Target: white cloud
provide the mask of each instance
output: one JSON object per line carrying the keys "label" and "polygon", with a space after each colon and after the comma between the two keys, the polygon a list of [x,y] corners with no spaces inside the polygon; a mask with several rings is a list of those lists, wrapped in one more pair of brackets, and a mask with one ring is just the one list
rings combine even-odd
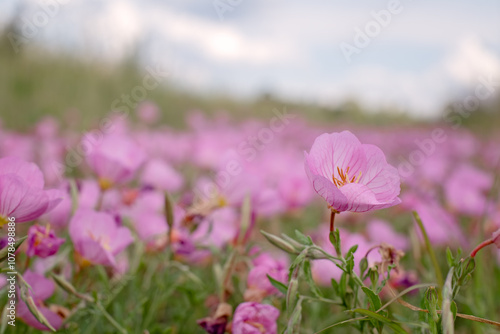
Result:
{"label": "white cloud", "polygon": [[469,36],[462,39],[453,51],[447,58],[444,65],[452,79],[463,85],[469,86],[477,84],[479,76],[488,77],[493,74],[498,76],[500,73],[500,59],[494,54],[485,48],[477,38],[472,36]]}

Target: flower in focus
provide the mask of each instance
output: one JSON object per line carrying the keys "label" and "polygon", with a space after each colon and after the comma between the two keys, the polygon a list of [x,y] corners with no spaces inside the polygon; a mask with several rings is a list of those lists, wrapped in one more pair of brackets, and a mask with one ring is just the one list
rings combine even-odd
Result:
{"label": "flower in focus", "polygon": [[305,169],[314,190],[326,200],[330,208],[335,212],[351,211],[356,212],[365,212],[390,207],[398,204],[402,201],[398,197],[400,190],[400,179],[397,169],[387,163],[384,154],[378,147],[368,144],[361,144],[355,136],[347,130],[340,133],[324,134],[316,138],[309,153],[305,155]]}
{"label": "flower in focus", "polygon": [[116,184],[122,183],[130,180],[134,177],[135,173],[141,166],[147,157],[141,147],[137,145],[134,141],[124,135],[118,134],[106,136],[96,143],[91,142],[90,135],[86,136],[84,140],[91,149],[87,156],[87,163],[99,178],[99,183],[102,190],[106,190],[112,187]]}
{"label": "flower in focus", "polygon": [[269,334],[277,334],[277,325],[276,323],[280,313],[278,309],[270,305],[256,303],[254,302],[244,302],[237,307],[234,314],[232,326],[232,334],[260,334],[264,333]]}
{"label": "flower in focus", "polygon": [[17,223],[30,221],[36,219],[56,206],[61,200],[61,192],[57,190],[44,190],[44,180],[43,175],[39,168],[34,163],[30,163],[15,157],[7,157],[0,159],[0,227],[7,223],[8,217],[14,217]]}
{"label": "flower in focus", "polygon": [[30,227],[28,231],[28,237],[27,241],[28,245],[27,254],[29,257],[36,256],[34,255],[44,258],[51,256],[57,253],[60,247],[65,241],[65,239],[59,238],[55,235],[54,231],[50,229],[50,225],[43,226],[35,225]]}
{"label": "flower in focus", "polygon": [[[38,309],[53,327],[57,330],[62,326],[63,320],[60,315],[44,305],[44,301],[50,297],[51,297],[56,287],[52,281],[37,273],[27,270],[23,275],[24,280],[32,287],[29,293],[35,302]],[[30,326],[39,330],[49,330],[48,328],[39,322],[31,312],[26,304],[19,298],[18,303],[17,316]]]}
{"label": "flower in focus", "polygon": [[98,264],[116,266],[115,256],[125,249],[133,240],[131,233],[127,228],[118,226],[113,217],[107,213],[98,212],[88,209],[79,209],[71,220],[69,226],[69,233],[79,257],[81,265]]}

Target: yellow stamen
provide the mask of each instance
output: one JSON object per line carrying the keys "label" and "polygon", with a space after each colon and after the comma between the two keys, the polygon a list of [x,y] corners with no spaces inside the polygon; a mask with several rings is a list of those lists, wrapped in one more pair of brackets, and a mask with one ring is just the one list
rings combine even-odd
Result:
{"label": "yellow stamen", "polygon": [[0,230],[4,225],[8,224],[9,220],[5,217],[0,215]]}
{"label": "yellow stamen", "polygon": [[347,184],[354,183],[359,183],[362,173],[361,170],[356,178],[354,175],[351,179],[349,176],[350,167],[347,167],[345,173],[344,170],[337,167],[338,177],[337,179],[333,173],[332,176],[332,180],[334,184],[337,188],[339,188]]}
{"label": "yellow stamen", "polygon": [[102,191],[105,191],[109,189],[113,186],[113,182],[111,180],[104,178],[100,178],[99,181],[99,185]]}

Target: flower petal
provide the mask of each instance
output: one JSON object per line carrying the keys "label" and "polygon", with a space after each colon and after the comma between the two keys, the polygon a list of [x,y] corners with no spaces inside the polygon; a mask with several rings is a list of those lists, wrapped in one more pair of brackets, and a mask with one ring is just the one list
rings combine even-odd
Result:
{"label": "flower petal", "polygon": [[347,199],[348,206],[345,210],[355,212],[364,212],[390,207],[400,203],[400,198],[386,202],[379,201],[371,190],[371,189],[366,186],[361,184],[352,183],[344,186],[339,189],[344,194]]}
{"label": "flower petal", "polygon": [[320,175],[313,174],[309,168],[309,167],[306,161],[305,168],[306,172],[312,184],[315,191],[326,200],[326,201],[331,207],[340,212],[347,210],[347,199],[345,195],[333,184],[333,182]]}
{"label": "flower petal", "polygon": [[384,202],[393,200],[400,194],[400,177],[396,168],[388,164],[384,154],[381,149],[373,145],[363,144],[362,147],[365,153],[367,160],[366,168],[364,171],[359,183],[366,185],[374,193],[377,200]]}

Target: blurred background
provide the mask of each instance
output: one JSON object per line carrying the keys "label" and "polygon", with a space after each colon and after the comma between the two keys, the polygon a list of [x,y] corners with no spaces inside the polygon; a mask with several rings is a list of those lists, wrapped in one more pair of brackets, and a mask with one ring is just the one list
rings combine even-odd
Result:
{"label": "blurred background", "polygon": [[134,107],[144,101],[154,101],[162,112],[162,122],[182,128],[187,111],[198,110],[211,114],[225,110],[237,117],[267,117],[273,108],[287,108],[296,110],[312,121],[347,120],[374,125],[387,125],[414,122],[447,122],[447,117],[469,103],[463,123],[487,133],[499,124],[498,95],[500,71],[500,2],[493,0],[466,1],[462,0],[415,1],[405,0],[351,2],[318,0],[313,3],[301,1],[227,0],[190,1],[184,0],[0,0],[0,117],[5,127],[28,130],[35,122],[48,115],[76,120],[81,128],[88,128],[103,115],[124,104]]}

